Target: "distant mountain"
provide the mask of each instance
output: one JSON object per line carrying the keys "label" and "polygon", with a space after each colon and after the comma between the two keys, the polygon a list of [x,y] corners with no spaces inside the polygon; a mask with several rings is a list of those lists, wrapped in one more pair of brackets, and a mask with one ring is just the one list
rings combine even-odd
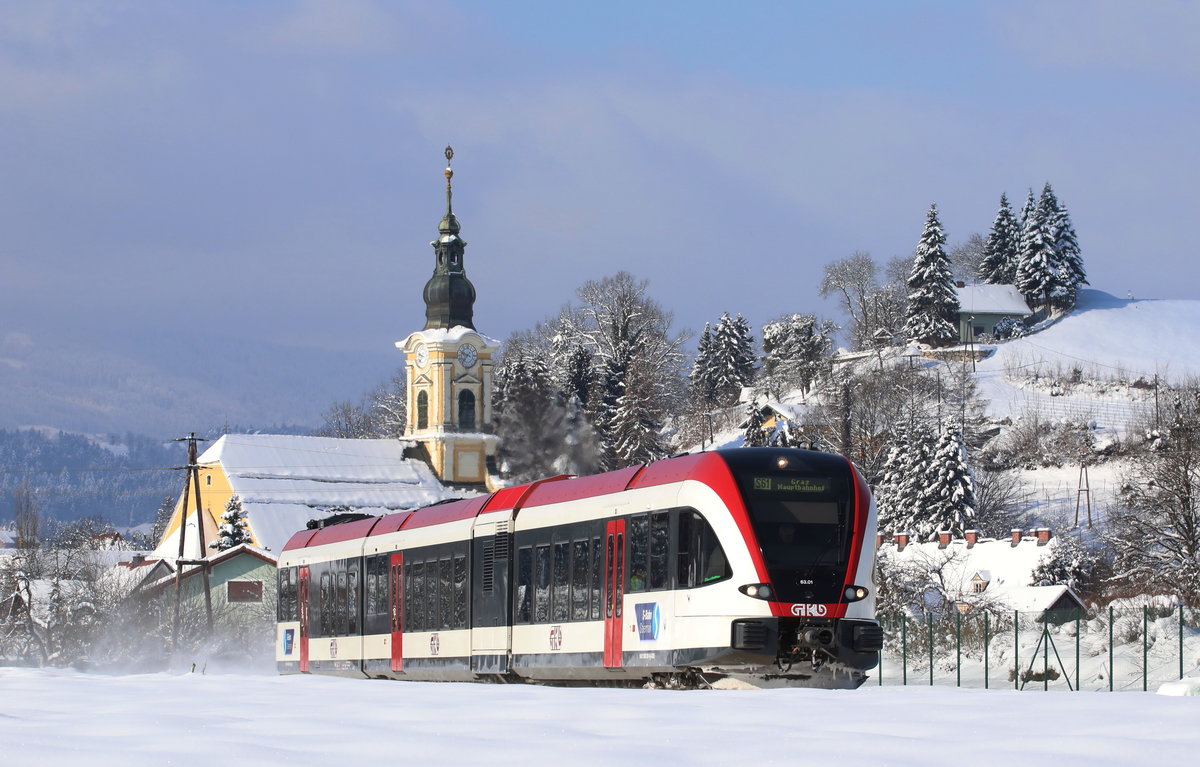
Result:
{"label": "distant mountain", "polygon": [[0,338],[0,428],[34,425],[87,433],[142,434],[166,439],[190,432],[221,428],[225,424],[296,424],[308,427],[321,426],[321,414],[332,401],[359,398],[363,393],[388,378],[401,363],[400,353],[369,353],[289,347],[227,338],[203,337],[187,344],[148,333],[97,342],[37,338],[23,332],[11,332]]}

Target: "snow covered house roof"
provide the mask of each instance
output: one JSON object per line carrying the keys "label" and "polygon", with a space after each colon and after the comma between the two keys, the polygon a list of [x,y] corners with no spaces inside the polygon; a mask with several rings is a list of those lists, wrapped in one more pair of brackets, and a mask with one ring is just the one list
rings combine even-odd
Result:
{"label": "snow covered house roof", "polygon": [[982,284],[955,288],[958,296],[961,314],[996,314],[1027,317],[1033,313],[1017,288],[1013,285],[1004,285]]}
{"label": "snow covered house roof", "polygon": [[[1033,574],[1040,563],[1051,555],[1059,542],[1044,529],[1047,540],[1039,543],[1038,536],[1024,536],[1014,532],[1015,538],[1001,540],[980,538],[973,545],[962,539],[951,539],[944,545],[938,542],[909,543],[903,547],[888,542],[888,556],[895,561],[938,570],[948,597],[954,600],[980,601],[1006,609],[1040,613],[1058,606],[1065,596],[1075,606],[1082,606],[1082,600],[1065,585],[1041,586],[1031,585]],[[977,590],[977,581],[985,585],[982,592]]]}
{"label": "snow covered house roof", "polygon": [[[397,439],[347,439],[285,435],[225,434],[199,456],[202,478],[201,496],[205,513],[201,515],[207,543],[214,540],[220,517],[231,496],[239,496],[254,545],[278,553],[293,533],[304,528],[309,519],[322,517],[335,507],[347,507],[359,513],[379,514],[426,505],[456,495],[442,485],[427,464],[419,460],[405,457],[404,450],[412,444]],[[178,556],[181,506],[180,502],[154,555],[173,560]],[[194,499],[189,502],[185,558],[202,557],[195,532]]]}

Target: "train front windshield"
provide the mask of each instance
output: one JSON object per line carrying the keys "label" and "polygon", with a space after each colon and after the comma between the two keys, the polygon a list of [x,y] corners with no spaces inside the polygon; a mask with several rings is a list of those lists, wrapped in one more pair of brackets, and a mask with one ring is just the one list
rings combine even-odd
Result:
{"label": "train front windshield", "polygon": [[815,474],[789,472],[753,472],[741,477],[743,496],[770,578],[780,601],[811,603],[830,603],[840,601],[852,536],[852,493],[847,472]]}

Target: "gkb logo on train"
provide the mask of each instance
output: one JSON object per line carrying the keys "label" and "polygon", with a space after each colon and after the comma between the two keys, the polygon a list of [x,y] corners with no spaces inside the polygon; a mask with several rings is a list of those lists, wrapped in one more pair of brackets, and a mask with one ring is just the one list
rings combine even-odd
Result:
{"label": "gkb logo on train", "polygon": [[661,618],[658,603],[640,603],[635,605],[635,611],[639,636],[639,640],[649,641],[658,639],[661,626]]}

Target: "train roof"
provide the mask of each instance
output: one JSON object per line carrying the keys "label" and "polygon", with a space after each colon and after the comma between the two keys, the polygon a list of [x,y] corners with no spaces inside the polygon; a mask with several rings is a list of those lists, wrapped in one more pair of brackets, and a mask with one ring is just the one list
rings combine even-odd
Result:
{"label": "train roof", "polygon": [[331,526],[318,530],[305,530],[294,534],[284,547],[286,551],[459,521],[498,511],[529,509],[563,502],[680,482],[691,478],[713,486],[731,482],[732,473],[772,468],[780,455],[786,455],[795,470],[822,473],[845,472],[851,464],[840,455],[790,448],[741,448],[689,454],[593,475],[577,477],[561,475],[499,490],[489,495],[440,502],[426,507]]}

